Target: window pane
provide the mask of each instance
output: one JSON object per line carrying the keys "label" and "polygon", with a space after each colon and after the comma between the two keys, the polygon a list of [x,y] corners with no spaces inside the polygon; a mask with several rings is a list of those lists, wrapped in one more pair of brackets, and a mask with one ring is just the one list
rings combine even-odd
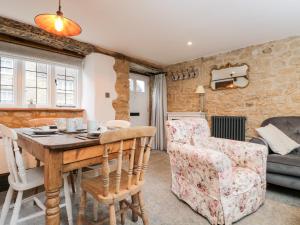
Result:
{"label": "window pane", "polygon": [[77,69],[58,66],[55,68],[56,78],[56,104],[59,106],[75,106],[76,102],[76,81],[78,73]]}
{"label": "window pane", "polygon": [[39,74],[38,72],[37,79],[37,87],[39,88],[43,88],[47,89],[47,76],[44,74]]}
{"label": "window pane", "polygon": [[7,90],[1,90],[1,101],[2,103],[6,103],[8,104],[13,102],[13,92],[12,88],[11,90],[5,89]]}
{"label": "window pane", "polygon": [[13,59],[2,57],[1,58],[1,67],[12,68],[13,68]]}
{"label": "window pane", "polygon": [[36,72],[32,72],[26,71],[25,78],[25,86],[28,87],[36,87]]}
{"label": "window pane", "polygon": [[47,105],[48,101],[48,73],[47,75],[48,65],[46,64],[38,63],[34,62],[30,62],[26,61],[25,64],[26,71],[25,72],[25,100],[27,104],[31,102],[31,100],[34,104],[41,105]]}
{"label": "window pane", "polygon": [[14,102],[14,60],[10,58],[2,57],[0,57],[0,103],[3,104],[13,104]]}
{"label": "window pane", "polygon": [[37,89],[37,104],[40,105],[46,105],[47,103],[47,89]]}
{"label": "window pane", "polygon": [[74,81],[66,81],[66,90],[71,91],[69,90],[73,91],[74,89]]}
{"label": "window pane", "polygon": [[13,75],[3,74],[1,74],[1,85],[8,85],[13,86],[13,80],[14,82],[13,78]]}
{"label": "window pane", "polygon": [[129,79],[129,83],[130,91],[133,92],[134,92],[134,81],[131,79]]}
{"label": "window pane", "polygon": [[26,102],[27,104],[31,103],[31,100],[33,104],[36,104],[36,89],[34,88],[26,88],[25,92],[25,96]]}
{"label": "window pane", "polygon": [[141,80],[136,80],[136,92],[145,92],[145,82]]}

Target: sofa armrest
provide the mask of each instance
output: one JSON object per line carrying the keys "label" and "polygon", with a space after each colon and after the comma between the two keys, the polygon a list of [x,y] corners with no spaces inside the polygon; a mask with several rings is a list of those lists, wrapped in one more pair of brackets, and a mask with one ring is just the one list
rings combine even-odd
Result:
{"label": "sofa armrest", "polygon": [[267,146],[259,144],[239,141],[226,139],[210,137],[205,144],[208,148],[215,149],[222,152],[228,156],[232,161],[234,166],[245,167],[250,169],[256,172],[260,175],[262,183],[266,181],[266,169],[268,150]]}
{"label": "sofa armrest", "polygon": [[225,155],[221,152],[194,146],[189,144],[182,144],[174,142],[170,142],[168,146],[168,152],[170,157],[170,161],[171,165],[172,175],[180,179],[182,178],[188,181],[189,184],[197,187],[199,191],[204,192],[208,194],[213,197],[218,198],[222,195],[229,195],[232,183],[232,169],[231,160]]}
{"label": "sofa armrest", "polygon": [[264,139],[260,137],[252,137],[249,142],[252,143],[254,143],[264,145],[268,147],[269,147],[268,144],[265,139]]}

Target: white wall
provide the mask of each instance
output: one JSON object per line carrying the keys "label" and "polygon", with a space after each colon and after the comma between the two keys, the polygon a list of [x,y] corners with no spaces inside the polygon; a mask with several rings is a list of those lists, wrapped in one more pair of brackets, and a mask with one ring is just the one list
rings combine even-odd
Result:
{"label": "white wall", "polygon": [[[115,58],[96,53],[92,53],[85,58],[82,76],[82,96],[81,100],[82,104],[82,108],[86,110],[86,118],[90,120],[96,120],[102,122],[110,120],[115,119],[115,111],[112,105],[112,101],[116,99],[117,95],[115,90],[116,74],[113,68],[115,62]],[[110,97],[106,99],[105,95],[106,91],[110,93]]]}

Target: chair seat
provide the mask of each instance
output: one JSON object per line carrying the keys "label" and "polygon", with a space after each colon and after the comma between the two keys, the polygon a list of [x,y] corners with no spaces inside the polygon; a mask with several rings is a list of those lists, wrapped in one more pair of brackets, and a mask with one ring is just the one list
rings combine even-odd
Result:
{"label": "chair seat", "polygon": [[254,185],[257,185],[261,183],[259,175],[255,172],[247,168],[238,167],[234,167],[232,173],[233,171],[233,179],[232,190],[234,195],[238,195],[246,192],[251,189]]}
{"label": "chair seat", "polygon": [[120,185],[120,190],[118,194],[115,193],[116,187],[116,171],[110,173],[109,180],[109,194],[106,196],[104,196],[103,179],[103,177],[101,176],[85,179],[82,181],[81,186],[83,190],[89,193],[98,201],[107,204],[111,204],[116,201],[116,202],[120,200],[124,199],[124,197],[133,195],[137,193],[141,190],[141,186],[143,185],[143,182],[139,182],[136,186],[135,183],[136,181],[135,176],[132,176],[132,184],[128,190],[127,186],[128,188],[128,172],[122,169],[122,173]]}
{"label": "chair seat", "polygon": [[14,190],[21,191],[27,190],[38,187],[44,185],[44,167],[37,167],[35,168],[34,168],[26,170],[26,174],[27,182],[26,184],[19,184],[14,181],[11,175],[9,175],[8,180],[9,184],[13,187]]}

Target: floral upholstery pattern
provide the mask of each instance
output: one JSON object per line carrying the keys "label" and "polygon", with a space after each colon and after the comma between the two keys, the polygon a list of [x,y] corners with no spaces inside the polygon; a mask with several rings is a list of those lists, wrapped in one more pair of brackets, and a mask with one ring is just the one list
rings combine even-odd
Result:
{"label": "floral upholstery pattern", "polygon": [[207,121],[203,119],[192,119],[194,120],[170,121],[166,122],[167,137],[172,176],[172,191],[181,199],[187,203],[196,211],[205,217],[214,225],[229,225],[247,215],[256,211],[263,203],[265,199],[266,185],[266,168],[267,148],[263,145],[210,137]]}

